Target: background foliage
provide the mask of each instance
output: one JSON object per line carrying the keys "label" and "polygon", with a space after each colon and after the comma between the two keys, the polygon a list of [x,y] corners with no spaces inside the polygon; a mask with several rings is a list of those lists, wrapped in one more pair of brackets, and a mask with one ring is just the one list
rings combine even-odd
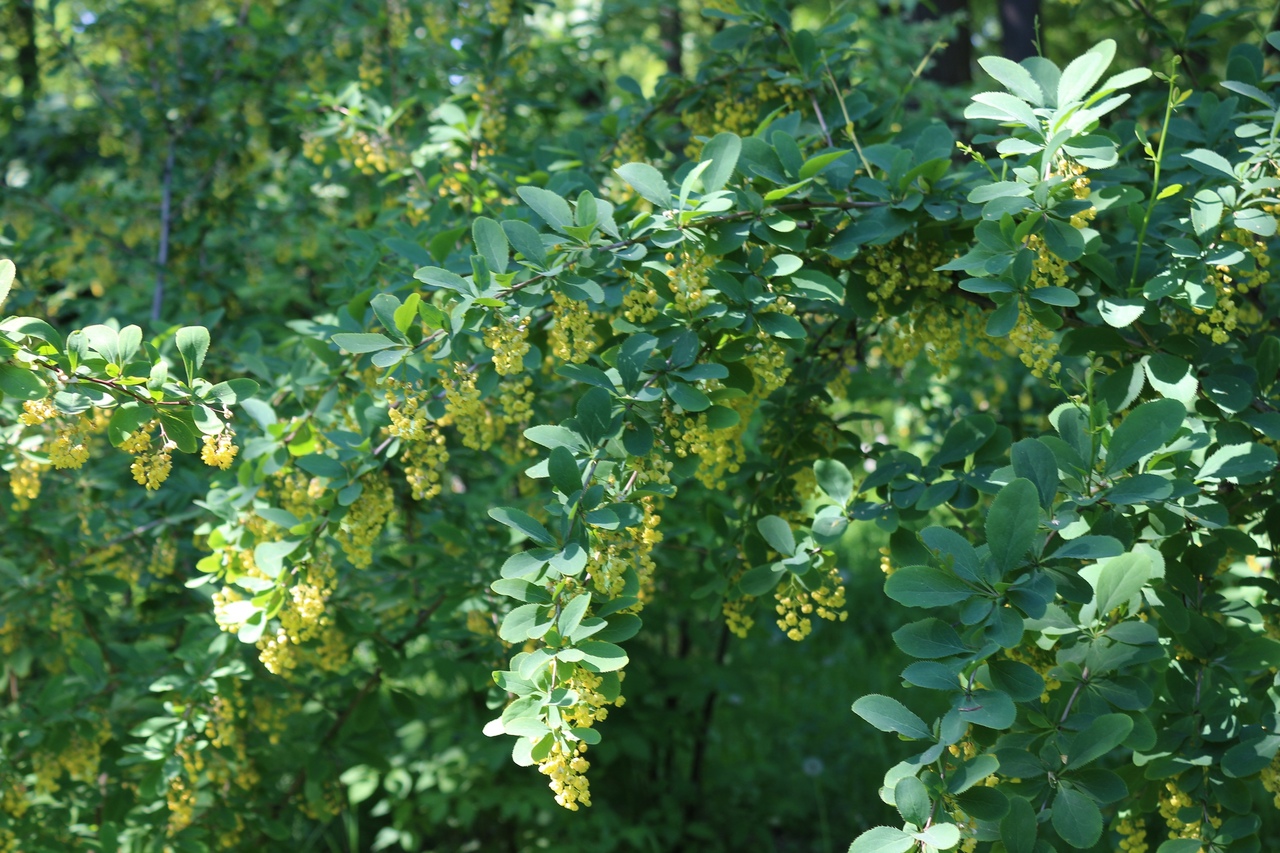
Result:
{"label": "background foliage", "polygon": [[[925,72],[951,21],[907,21],[912,9],[858,5],[451,2],[10,2],[4,7],[3,234],[0,418],[6,449],[0,633],[6,689],[0,720],[0,849],[233,850],[282,840],[309,849],[499,850],[840,849],[999,849],[1254,850],[1274,841],[1276,654],[1271,505],[1278,342],[1268,266],[1275,231],[1277,122],[1264,17],[1226,3],[1113,4],[1087,16],[1057,3],[1043,9],[1043,61],[982,60],[973,90],[942,87]],[[980,52],[992,48],[994,11],[975,3],[969,20]]]}

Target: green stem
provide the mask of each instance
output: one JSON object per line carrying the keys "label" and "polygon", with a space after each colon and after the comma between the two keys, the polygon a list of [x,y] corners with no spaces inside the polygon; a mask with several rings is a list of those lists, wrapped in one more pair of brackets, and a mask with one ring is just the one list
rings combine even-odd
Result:
{"label": "green stem", "polygon": [[1171,74],[1169,80],[1169,93],[1159,141],[1154,159],[1153,184],[1151,194],[1137,239],[1134,262],[1129,287],[1130,296],[1136,292],[1140,261],[1147,232],[1159,194],[1162,162],[1169,125],[1174,107],[1176,77]]}

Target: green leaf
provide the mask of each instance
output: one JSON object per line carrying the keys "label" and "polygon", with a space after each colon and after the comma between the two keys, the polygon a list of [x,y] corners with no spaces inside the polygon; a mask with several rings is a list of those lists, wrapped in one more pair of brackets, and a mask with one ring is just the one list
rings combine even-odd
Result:
{"label": "green leaf", "polygon": [[257,545],[254,550],[254,561],[258,568],[269,578],[276,578],[283,569],[283,559],[297,550],[302,541],[298,539],[287,539],[279,541],[264,542]]}
{"label": "green leaf", "polygon": [[941,850],[949,850],[955,847],[960,843],[961,835],[959,828],[954,824],[946,823],[937,823],[913,835],[915,838],[932,849]]}
{"label": "green leaf", "polygon": [[723,132],[716,135],[704,145],[701,156],[703,161],[710,161],[710,165],[706,168],[701,177],[704,193],[708,194],[721,190],[732,176],[738,162],[742,146],[742,140],[735,134]]}
{"label": "green leaf", "polygon": [[1133,720],[1125,714],[1114,713],[1098,716],[1083,730],[1076,734],[1067,753],[1067,763],[1065,769],[1069,770],[1081,767],[1107,754],[1120,745],[1133,729]]}
{"label": "green leaf", "polygon": [[591,592],[585,592],[574,597],[562,608],[558,621],[558,628],[562,636],[571,636],[581,623],[591,602]]}
{"label": "green leaf", "polygon": [[928,727],[921,718],[896,699],[880,694],[870,694],[860,698],[852,706],[853,712],[881,731],[897,733],[914,740],[932,740],[932,735]]}
{"label": "green leaf", "polygon": [[854,483],[851,473],[843,463],[832,459],[822,459],[814,462],[814,470],[818,484],[824,493],[842,507],[847,504],[853,493]]}
{"label": "green leaf", "polygon": [[910,623],[896,630],[892,635],[895,643],[903,652],[914,657],[925,659],[936,659],[969,652],[968,648],[961,640],[957,632],[948,624],[936,618],[930,618]]}
{"label": "green leaf", "polygon": [[979,65],[995,80],[1016,96],[1036,106],[1044,106],[1044,93],[1031,75],[1025,68],[1013,61],[1000,56],[986,56],[978,59]]}
{"label": "green leaf", "polygon": [[1206,460],[1194,477],[1197,482],[1217,482],[1222,480],[1235,481],[1242,477],[1251,477],[1272,471],[1277,466],[1277,457],[1275,451],[1268,447],[1255,443],[1244,443],[1221,447]]}
{"label": "green leaf", "polygon": [[712,401],[704,392],[690,385],[672,380],[667,386],[667,394],[673,402],[686,412],[700,412],[710,407]]}
{"label": "green leaf", "polygon": [[1074,307],[1080,303],[1080,299],[1076,292],[1064,287],[1054,286],[1045,286],[1036,288],[1028,292],[1029,297],[1048,305],[1063,307]]}
{"label": "green leaf", "polygon": [[1140,298],[1126,298],[1113,297],[1100,299],[1098,303],[1098,310],[1104,321],[1109,325],[1116,328],[1123,328],[1132,324],[1144,313],[1147,302]]}
{"label": "green leaf", "polygon": [[333,335],[331,340],[342,350],[355,354],[363,354],[403,346],[385,335],[378,333],[342,333]]}
{"label": "green leaf", "polygon": [[553,546],[555,542],[552,536],[541,523],[527,514],[517,509],[509,507],[494,507],[489,510],[489,516],[495,520],[511,528],[544,546]]}
{"label": "green leaf", "polygon": [[517,187],[517,193],[526,204],[553,229],[562,233],[573,224],[572,212],[567,201],[556,193],[541,188],[530,186]]}
{"label": "green leaf", "polygon": [[1019,312],[1019,299],[1010,299],[989,315],[985,328],[985,332],[988,336],[1000,338],[1008,336],[1017,323]]}
{"label": "green leaf", "polygon": [[976,590],[952,573],[923,566],[907,566],[899,569],[887,578],[884,586],[885,594],[894,600],[907,606],[927,608],[941,607],[963,601],[974,595]]}
{"label": "green leaf", "polygon": [[1176,400],[1164,399],[1143,404],[1134,409],[1115,430],[1109,443],[1105,472],[1109,477],[1128,468],[1166,444],[1177,432],[1182,425],[1187,413],[1182,403]]}
{"label": "green leaf", "polygon": [[1011,696],[997,690],[978,690],[960,700],[963,704],[960,710],[961,719],[966,722],[999,731],[1011,727],[1016,717],[1017,711]]}
{"label": "green leaf", "polygon": [[1066,843],[1078,849],[1087,849],[1093,847],[1101,837],[1103,821],[1099,808],[1092,799],[1077,791],[1061,785],[1053,802],[1051,821],[1054,829]]}
{"label": "green leaf", "polygon": [[1103,618],[1115,608],[1126,603],[1143,588],[1151,574],[1151,560],[1144,552],[1130,552],[1107,560],[1099,564],[1097,570],[1097,579],[1094,584],[1097,617]]}
{"label": "green leaf", "polygon": [[202,326],[187,326],[179,329],[176,334],[176,344],[185,367],[187,373],[189,384],[193,384],[202,366],[210,344],[210,335],[208,329]]}
{"label": "green leaf", "polygon": [[906,853],[916,847],[917,841],[913,836],[897,828],[886,826],[877,826],[861,834],[850,846],[848,853]]}
{"label": "green leaf", "polygon": [[1012,459],[1015,476],[1029,480],[1033,483],[1039,496],[1040,505],[1047,510],[1051,508],[1059,486],[1058,468],[1056,458],[1047,445],[1035,439],[1023,439],[1012,446]]}
{"label": "green leaf", "polygon": [[996,431],[996,422],[991,416],[983,414],[967,416],[949,427],[938,450],[929,461],[930,465],[945,467],[963,461],[983,446]]}
{"label": "green leaf", "polygon": [[778,312],[764,312],[755,315],[755,319],[761,328],[772,337],[790,340],[804,339],[807,334],[802,324],[795,317]]}
{"label": "green leaf", "polygon": [[9,364],[0,364],[0,392],[7,396],[22,400],[38,400],[44,398],[47,394],[47,389],[45,384],[38,374],[30,370]]}
{"label": "green leaf", "polygon": [[1037,700],[1044,693],[1045,685],[1043,677],[1027,664],[1014,661],[993,659],[989,661],[988,666],[992,686],[1008,694],[1014,702],[1026,702]]}
{"label": "green leaf", "polygon": [[1230,747],[1222,757],[1222,768],[1225,775],[1232,778],[1247,778],[1269,766],[1280,749],[1280,735],[1271,734],[1253,738]]}
{"label": "green leaf", "polygon": [[1057,89],[1057,103],[1061,108],[1071,102],[1085,98],[1097,83],[1115,56],[1116,44],[1112,39],[1105,39],[1074,60],[1063,70]]}
{"label": "green leaf", "polygon": [[1185,838],[1181,838],[1164,841],[1155,853],[1200,853],[1203,849],[1203,842],[1199,839],[1193,838],[1189,839]]}
{"label": "green leaf", "polygon": [[535,624],[541,621],[540,616],[540,610],[545,609],[543,605],[535,603],[529,603],[518,607],[509,612],[503,619],[498,631],[499,637],[508,643],[519,644],[528,639]]}
{"label": "green leaf", "polygon": [[833,151],[816,155],[806,160],[799,171],[798,177],[802,179],[808,179],[815,176],[832,163],[851,153],[848,149]]}
{"label": "green leaf", "polygon": [[590,445],[596,445],[610,437],[613,423],[613,396],[607,391],[598,387],[592,387],[579,399],[576,410],[578,425],[584,437]]}
{"label": "green leaf", "polygon": [[658,169],[646,163],[628,163],[616,168],[615,172],[644,198],[664,210],[672,208],[672,199],[667,181]]}
{"label": "green leaf", "polygon": [[545,267],[547,260],[546,251],[539,232],[528,223],[520,220],[504,220],[501,225],[505,235],[516,252],[523,256],[525,260],[539,267]]}
{"label": "green leaf", "polygon": [[767,515],[757,520],[757,527],[761,534],[773,549],[785,557],[795,556],[796,544],[792,531],[788,522],[776,515]]}
{"label": "green leaf", "polygon": [[611,672],[623,668],[628,662],[628,656],[622,648],[612,643],[595,640],[586,640],[576,646],[583,654],[582,663],[595,672]]}
{"label": "green leaf", "polygon": [[1011,797],[1009,804],[1009,812],[1000,822],[1000,837],[1008,853],[1033,853],[1036,845],[1038,827],[1035,808],[1027,799],[1020,797]]}
{"label": "green leaf", "polygon": [[6,258],[0,260],[0,307],[6,301],[12,287],[16,274],[16,267],[12,260]]}
{"label": "green leaf", "polygon": [[1002,574],[1016,566],[1029,550],[1036,535],[1040,517],[1039,498],[1036,486],[1029,480],[1018,478],[1003,487],[996,497],[988,513],[985,525],[986,537],[993,561]]}
{"label": "green leaf", "polygon": [[905,822],[914,824],[918,826],[925,824],[929,817],[932,805],[928,792],[923,783],[915,776],[904,776],[894,787],[894,804]]}
{"label": "green leaf", "polygon": [[478,252],[485,260],[491,272],[500,274],[506,271],[508,262],[509,245],[503,226],[496,221],[486,217],[477,217],[472,224],[472,236]]}
{"label": "green leaf", "polygon": [[657,346],[657,339],[652,335],[642,333],[632,335],[626,339],[618,349],[616,366],[619,372],[623,387],[629,394],[635,390],[646,363]]}
{"label": "green leaf", "polygon": [[582,488],[581,477],[577,462],[572,451],[563,446],[553,448],[549,458],[548,471],[552,484],[567,497]]}
{"label": "green leaf", "polygon": [[1143,365],[1150,386],[1163,397],[1177,400],[1189,408],[1193,405],[1198,387],[1198,382],[1189,364],[1184,360],[1170,354],[1161,353],[1143,358]]}
{"label": "green leaf", "polygon": [[759,596],[773,590],[786,572],[786,567],[779,563],[771,563],[755,567],[745,572],[738,582],[739,589],[746,595]]}

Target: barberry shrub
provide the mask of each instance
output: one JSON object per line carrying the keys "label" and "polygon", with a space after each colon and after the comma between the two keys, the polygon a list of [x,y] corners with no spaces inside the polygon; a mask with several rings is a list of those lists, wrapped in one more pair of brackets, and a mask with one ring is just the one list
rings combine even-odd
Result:
{"label": "barberry shrub", "polygon": [[[509,740],[511,759],[544,775],[555,803],[572,812],[592,805],[591,766],[614,719],[627,716],[628,672],[646,606],[686,594],[739,639],[764,630],[801,643],[820,630],[852,631],[850,542],[868,527],[886,537],[884,595],[911,611],[892,641],[910,659],[897,690],[860,697],[852,712],[910,747],[885,773],[879,796],[902,820],[861,832],[852,853],[1090,848],[1257,851],[1280,780],[1276,710],[1280,642],[1272,565],[1280,344],[1268,270],[1276,229],[1280,116],[1260,48],[1237,47],[1216,90],[1185,88],[1176,68],[1109,71],[1117,48],[1106,40],[1061,68],[1046,59],[980,61],[1001,91],[981,92],[952,123],[914,116],[860,78],[845,20],[799,29],[777,9],[744,2],[727,12],[695,84],[666,79],[652,97],[607,110],[599,132],[523,156],[507,151],[509,104],[496,80],[418,117],[417,139],[382,102],[385,40],[408,44],[408,6],[391,8],[386,32],[365,31],[354,87],[312,98],[321,125],[308,127],[301,157],[371,179],[385,192],[348,240],[351,290],[274,341],[228,330],[223,382],[200,378],[215,337],[204,327],[91,325],[63,337],[43,319],[15,315],[0,323],[12,517],[39,517],[44,484],[59,487],[93,551],[41,553],[39,572],[8,553],[0,626],[11,700],[0,724],[0,849],[204,849],[320,835],[379,791],[377,849],[424,847],[480,774],[442,748],[431,763],[384,756],[385,741],[439,741],[424,713],[487,691],[488,723],[469,710],[448,719]],[[136,479],[159,518],[106,537],[111,474]],[[505,2],[471,22],[497,55],[519,28]],[[174,478],[204,489],[196,509],[159,504]],[[465,793],[423,803],[415,798],[432,785]],[[16,278],[12,261],[0,261],[0,297]]]}

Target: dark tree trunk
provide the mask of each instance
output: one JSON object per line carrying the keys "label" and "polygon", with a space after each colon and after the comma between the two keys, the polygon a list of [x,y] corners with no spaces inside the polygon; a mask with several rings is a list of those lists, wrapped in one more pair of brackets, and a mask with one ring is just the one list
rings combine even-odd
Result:
{"label": "dark tree trunk", "polygon": [[17,54],[17,63],[19,76],[22,86],[22,102],[26,105],[32,104],[37,96],[40,84],[34,9],[31,0],[11,0],[15,5],[15,17],[18,30],[16,39],[19,43]]}
{"label": "dark tree trunk", "polygon": [[1040,13],[1041,0],[999,0],[999,15],[1002,32],[1002,50],[1004,57],[1015,62],[1036,55],[1036,21]]}
{"label": "dark tree trunk", "polygon": [[971,33],[968,20],[968,0],[933,0],[933,2],[917,4],[912,14],[912,20],[935,20],[960,13],[954,37],[950,39],[946,47],[935,54],[933,63],[924,73],[924,78],[946,85],[961,85],[971,81],[971,64],[972,56]]}
{"label": "dark tree trunk", "polygon": [[683,76],[682,44],[683,40],[683,25],[679,3],[673,2],[661,6],[658,12],[660,42],[668,72],[673,75]]}

